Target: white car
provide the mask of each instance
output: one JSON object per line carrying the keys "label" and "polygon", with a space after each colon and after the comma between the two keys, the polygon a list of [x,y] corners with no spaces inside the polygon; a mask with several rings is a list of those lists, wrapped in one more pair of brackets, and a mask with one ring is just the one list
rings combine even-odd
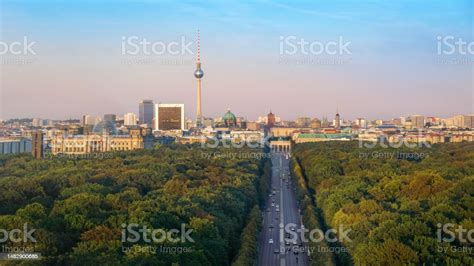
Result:
{"label": "white car", "polygon": [[269,239],[269,244],[273,244],[273,239]]}

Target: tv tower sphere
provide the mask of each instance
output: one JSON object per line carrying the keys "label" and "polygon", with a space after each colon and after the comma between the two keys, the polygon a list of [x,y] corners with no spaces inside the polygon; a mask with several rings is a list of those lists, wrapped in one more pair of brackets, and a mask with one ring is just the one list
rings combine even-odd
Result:
{"label": "tv tower sphere", "polygon": [[203,77],[204,74],[201,68],[200,67],[196,69],[194,73],[194,76],[199,79]]}

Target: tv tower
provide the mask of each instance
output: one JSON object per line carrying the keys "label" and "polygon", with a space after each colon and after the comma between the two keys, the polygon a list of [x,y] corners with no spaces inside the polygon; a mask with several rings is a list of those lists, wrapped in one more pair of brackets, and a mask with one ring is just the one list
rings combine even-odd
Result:
{"label": "tv tower", "polygon": [[194,73],[195,78],[197,78],[197,108],[196,123],[196,127],[202,127],[202,120],[201,99],[201,78],[202,78],[204,74],[201,68],[200,53],[200,34],[198,29],[197,36],[197,58],[196,69]]}

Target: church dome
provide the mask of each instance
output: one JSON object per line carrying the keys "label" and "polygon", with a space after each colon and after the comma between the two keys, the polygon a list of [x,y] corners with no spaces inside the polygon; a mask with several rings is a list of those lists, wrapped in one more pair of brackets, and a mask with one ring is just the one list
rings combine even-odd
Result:
{"label": "church dome", "polygon": [[229,110],[224,114],[223,119],[224,120],[236,120],[236,116]]}
{"label": "church dome", "polygon": [[235,115],[229,110],[223,115],[222,119],[227,126],[231,125],[235,125],[237,120]]}

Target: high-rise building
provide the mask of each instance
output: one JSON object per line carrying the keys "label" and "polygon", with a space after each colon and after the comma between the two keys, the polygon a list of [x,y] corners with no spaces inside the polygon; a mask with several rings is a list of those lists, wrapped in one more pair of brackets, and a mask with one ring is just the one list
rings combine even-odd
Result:
{"label": "high-rise building", "polygon": [[34,118],[32,121],[32,126],[35,127],[42,127],[43,125],[43,120],[39,118]]}
{"label": "high-rise building", "polygon": [[425,125],[425,117],[421,115],[414,115],[410,116],[412,124],[412,128],[423,128]]}
{"label": "high-rise building", "polygon": [[115,124],[116,122],[116,115],[114,114],[104,114],[103,119],[104,121],[108,123],[111,123]]}
{"label": "high-rise building", "polygon": [[355,122],[356,125],[363,129],[366,129],[368,126],[367,120],[363,118],[357,118],[357,120]]}
{"label": "high-rise building", "polygon": [[200,51],[200,37],[199,32],[198,30],[197,43],[197,58],[196,69],[194,73],[194,75],[197,80],[197,105],[196,126],[201,128],[202,124],[202,120],[201,99],[201,78],[202,78],[204,74],[201,68]]}
{"label": "high-rise building", "polygon": [[135,126],[137,125],[137,121],[138,119],[136,114],[134,113],[128,113],[124,115],[124,125],[127,126]]}
{"label": "high-rise building", "polygon": [[33,157],[38,159],[43,157],[43,132],[40,130],[36,131],[32,134],[32,153]]}
{"label": "high-rise building", "polygon": [[153,102],[152,100],[142,100],[139,104],[139,123],[142,124],[147,124],[148,128],[152,126],[153,114],[154,111]]}
{"label": "high-rise building", "polygon": [[270,128],[274,126],[276,121],[275,119],[275,115],[270,111],[270,112],[267,116],[267,127]]}
{"label": "high-rise building", "polygon": [[96,118],[94,116],[88,115],[83,115],[82,122],[83,126],[90,125],[94,125],[96,122]]}
{"label": "high-rise building", "polygon": [[334,125],[336,129],[340,129],[340,116],[338,112],[337,111],[335,118],[335,120]]}
{"label": "high-rise building", "polygon": [[155,120],[154,130],[160,130],[164,131],[171,130],[185,130],[184,106],[184,104],[155,104],[155,115],[154,122]]}

